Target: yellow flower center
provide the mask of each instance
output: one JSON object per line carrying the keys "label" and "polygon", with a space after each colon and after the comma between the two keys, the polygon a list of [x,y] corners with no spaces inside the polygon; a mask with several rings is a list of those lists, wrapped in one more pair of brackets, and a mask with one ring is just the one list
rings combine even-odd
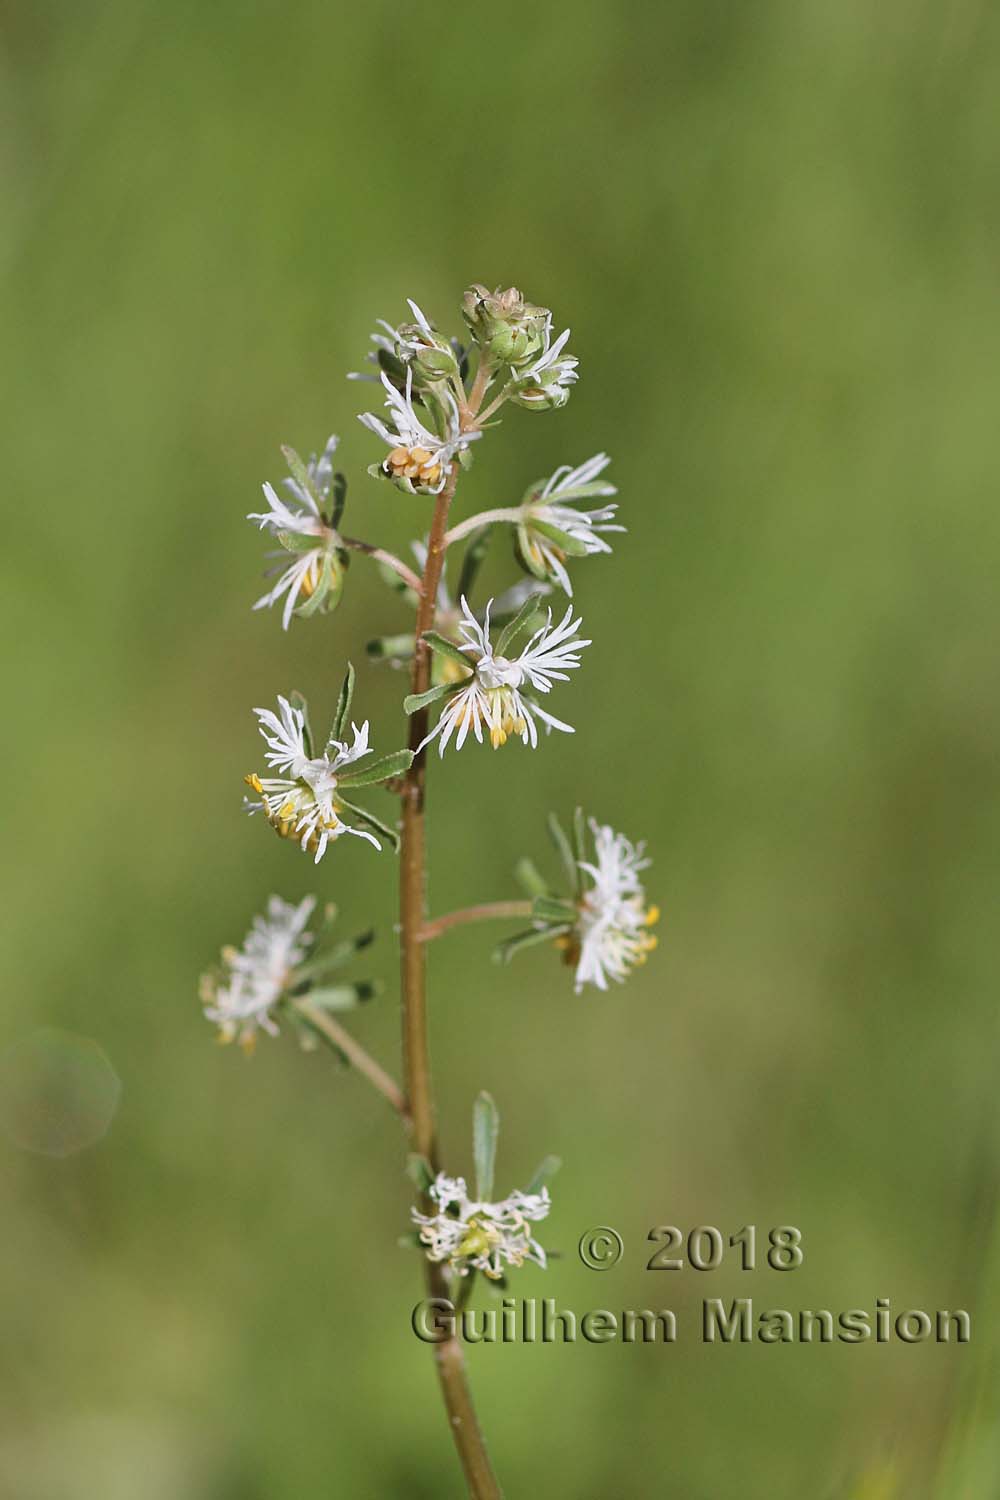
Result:
{"label": "yellow flower center", "polygon": [[433,486],[441,479],[442,468],[429,450],[420,446],[409,448],[399,446],[392,450],[385,461],[387,472],[394,478],[407,478],[416,485]]}
{"label": "yellow flower center", "polygon": [[[523,735],[526,728],[526,722],[523,716],[514,712],[510,695],[502,688],[491,695],[494,707],[494,723],[490,731],[491,744],[494,750],[504,745],[511,734]],[[497,705],[499,705],[499,715],[497,716]]]}

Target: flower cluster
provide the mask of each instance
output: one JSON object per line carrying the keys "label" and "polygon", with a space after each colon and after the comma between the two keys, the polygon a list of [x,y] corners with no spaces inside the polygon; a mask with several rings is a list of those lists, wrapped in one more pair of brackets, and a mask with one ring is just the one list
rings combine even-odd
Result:
{"label": "flower cluster", "polygon": [[432,431],[417,414],[414,403],[412,369],[407,368],[404,389],[400,391],[384,373],[381,378],[386,394],[386,406],[391,416],[391,425],[371,413],[363,413],[358,420],[386,443],[391,450],[381,464],[373,466],[368,472],[393,480],[406,493],[436,495],[443,489],[451,459],[461,453],[480,435],[477,431],[463,431],[455,396],[446,387],[434,404],[438,407],[441,432]]}
{"label": "flower cluster", "polygon": [[[278,713],[262,708],[254,709],[267,749],[264,760],[272,770],[285,773],[279,776],[251,774],[244,778],[261,800],[246,802],[249,813],[261,811],[281,837],[295,840],[319,862],[330,843],[347,833],[364,839],[380,850],[381,845],[372,828],[395,843],[397,833],[366,810],[356,806],[344,793],[355,788],[391,780],[409,768],[414,755],[405,749],[360,766],[355,764],[370,755],[368,720],[360,728],[352,723],[352,742],[339,738],[347,720],[354,682],[353,669],[349,669],[334,724],[322,755],[314,754],[305,699],[294,703],[283,697],[278,697]],[[345,810],[367,826],[357,827],[344,820]]]}
{"label": "flower cluster", "polygon": [[470,731],[481,745],[485,727],[494,749],[501,747],[513,733],[534,749],[538,742],[537,718],[547,729],[573,733],[573,727],[554,717],[537,702],[534,693],[548,693],[555,681],[567,681],[567,672],[580,666],[579,652],[592,642],[576,635],[582,622],[569,607],[559,624],[553,627],[550,609],[543,624],[536,629],[516,657],[504,654],[538,609],[538,596],[532,593],[493,646],[490,639],[490,613],[493,600],[486,607],[483,624],[476,619],[463,596],[458,645],[432,631],[424,637],[433,650],[465,673],[458,681],[444,681],[424,694],[408,697],[403,706],[411,713],[441,697],[447,698],[434,729],[422,741],[420,749],[437,737],[442,757],[453,734],[457,750],[462,748]]}
{"label": "flower cluster", "polygon": [[[283,481],[295,504],[285,503],[269,482],[262,486],[268,510],[247,516],[273,535],[284,550],[269,555],[282,560],[271,571],[279,574],[276,584],[255,602],[254,609],[268,608],[284,597],[282,625],[287,630],[293,613],[303,616],[332,610],[340,600],[348,558],[337,530],[343,507],[344,485],[336,482],[332,462],[339,438],[331,436],[322,455],[306,464],[290,449],[285,450],[292,474]],[[294,561],[283,567],[286,554],[291,554]]]}
{"label": "flower cluster", "polygon": [[415,1208],[410,1211],[429,1259],[437,1263],[446,1262],[457,1276],[467,1276],[470,1270],[481,1270],[491,1279],[500,1280],[506,1266],[519,1267],[527,1260],[546,1268],[546,1253],[532,1235],[531,1224],[545,1218],[550,1213],[549,1191],[544,1187],[537,1193],[514,1192],[500,1202],[481,1202],[470,1198],[463,1178],[451,1178],[440,1172],[428,1192],[438,1210],[427,1216]]}
{"label": "flower cluster", "polygon": [[579,508],[582,501],[595,497],[610,497],[617,493],[616,488],[600,477],[611,461],[607,455],[600,452],[576,468],[561,466],[543,483],[528,491],[516,517],[517,556],[523,567],[537,579],[556,581],[571,598],[573,590],[566,564],[569,558],[612,552],[601,533],[623,532],[625,528],[612,522],[618,506],[605,505],[591,511]]}
{"label": "flower cluster", "polygon": [[[318,934],[306,929],[316,905],[316,898],[309,895],[296,905],[271,895],[265,915],[256,916],[241,948],[224,947],[220,966],[202,975],[200,991],[205,1017],[219,1027],[219,1039],[227,1043],[237,1039],[246,1052],[253,1052],[259,1030],[276,1036],[279,1029],[276,1016],[302,997],[327,1010],[347,1010],[375,993],[375,985],[366,982],[317,987],[315,981],[338,969],[373,938],[370,932],[341,944],[322,958],[313,957]],[[328,906],[324,914],[324,926],[331,925],[336,915],[335,907]]]}
{"label": "flower cluster", "polygon": [[[558,619],[545,601],[557,588],[572,600],[575,562],[611,553],[610,534],[622,532],[603,451],[575,466],[565,464],[528,487],[518,505],[451,518],[459,469],[471,466],[476,444],[505,406],[540,412],[564,407],[579,376],[567,329],[557,335],[551,309],[529,302],[516,287],[490,289],[476,282],[463,297],[464,341],[445,335],[412,299],[406,322],[378,324],[367,361],[384,406],[358,420],[387,450],[368,472],[413,497],[428,497],[429,535],[412,546],[419,571],[384,549],[341,532],[347,481],[334,467],[337,437],[306,462],[285,447],[289,475],[279,488],[264,484],[265,509],[248,517],[277,544],[267,590],[253,608],[280,606],[282,625],[335,609],[342,596],[350,557],[366,554],[416,615],[408,630],[370,644],[368,655],[411,668],[410,747],[376,757],[370,745],[370,723],[350,719],[356,674],[349,665],[327,737],[314,738],[306,700],[296,692],[254,712],[264,744],[264,770],[244,778],[253,791],[246,808],[318,861],[345,833],[380,848],[400,843],[396,829],[353,801],[355,790],[375,784],[405,797],[407,837],[422,803],[422,756],[430,744],[461,750],[471,736],[498,749],[513,736],[535,749],[543,731],[575,732],[546,707],[553,686],[569,681],[590,642],[572,602]],[[221,965],[202,979],[202,1005],[222,1037],[251,1049],[260,1030],[272,1035],[287,1016],[306,1043],[322,1036],[358,1066],[406,1119],[405,1092],[324,1011],[343,1009],[372,993],[373,985],[322,982],[370,938],[370,934],[322,953],[309,924],[317,903],[311,895],[295,905],[273,897],[239,949],[224,949]],[[503,958],[532,943],[554,943],[573,972],[576,991],[622,982],[656,945],[650,930],[658,915],[643,893],[644,848],[596,821],[577,816],[570,838],[553,818],[549,826],[566,868],[568,893],[552,890],[527,860],[519,869],[532,901],[514,904],[531,925],[501,948]],[[545,1268],[546,1256],[533,1228],[551,1209],[544,1177],[556,1165],[550,1157],[526,1188],[496,1200],[492,1182],[499,1116],[489,1095],[479,1094],[473,1120],[474,1189],[416,1156],[421,1202],[411,1211],[417,1239],[429,1259],[462,1278],[480,1270],[493,1281],[529,1261]],[[424,873],[419,828],[405,858],[403,941],[414,945],[437,935],[454,920],[427,921],[417,896]],[[490,541],[506,527],[516,562],[529,578],[487,599],[475,590]],[[483,907],[451,915],[452,920],[479,917]]]}
{"label": "flower cluster", "polygon": [[431,1213],[413,1207],[411,1217],[430,1261],[447,1264],[453,1274],[463,1277],[480,1269],[491,1280],[501,1280],[507,1266],[518,1268],[527,1260],[546,1268],[546,1253],[532,1235],[531,1225],[547,1217],[551,1204],[545,1181],[559,1166],[558,1158],[546,1157],[526,1191],[516,1190],[502,1200],[492,1201],[495,1160],[500,1124],[495,1102],[487,1092],[479,1093],[473,1109],[473,1149],[475,1168],[475,1192],[471,1196],[463,1178],[431,1173],[426,1162],[418,1159],[416,1177]]}
{"label": "flower cluster", "polygon": [[[548,828],[562,860],[570,889],[568,897],[554,894],[530,860],[523,860],[517,870],[522,884],[532,897],[532,926],[499,946],[496,956],[505,962],[526,947],[551,941],[561,953],[566,964],[574,969],[575,990],[579,994],[588,983],[605,992],[611,980],[622,983],[636,966],[643,964],[658,943],[650,929],[659,921],[659,908],[647,904],[640,873],[650,865],[643,843],[633,844],[625,836],[591,818],[586,825],[578,809],[571,841],[553,815]],[[594,840],[592,858],[586,846],[586,826]]]}

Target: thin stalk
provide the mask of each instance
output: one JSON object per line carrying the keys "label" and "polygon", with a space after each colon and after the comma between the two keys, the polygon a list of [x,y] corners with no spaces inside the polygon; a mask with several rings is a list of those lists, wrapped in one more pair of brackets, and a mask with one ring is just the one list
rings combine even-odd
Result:
{"label": "thin stalk", "polygon": [[345,548],[361,552],[386,565],[398,574],[415,593],[420,594],[422,587],[421,578],[400,559],[386,550],[364,542],[359,539],[341,536],[340,541]]}
{"label": "thin stalk", "polygon": [[[404,1076],[413,1146],[437,1171],[438,1157],[427,1031],[426,958],[420,935],[424,924],[426,872],[424,812],[425,794],[425,752],[418,749],[428,730],[428,708],[412,715],[408,740],[415,758],[403,781],[400,862],[400,938]],[[434,1356],[450,1428],[473,1500],[499,1500],[501,1492],[489,1459],[472,1402],[461,1342],[453,1335],[434,1345]],[[411,693],[426,692],[430,682],[430,651],[421,635],[433,626],[437,592],[444,560],[447,519],[460,471],[454,462],[435,504],[416,618],[416,642],[411,674]],[[475,426],[475,409],[484,393],[489,372],[480,366],[462,421],[465,431]],[[441,1266],[425,1261],[428,1295],[446,1299],[450,1289]]]}
{"label": "thin stalk", "polygon": [[358,1072],[364,1076],[389,1103],[405,1122],[408,1118],[404,1096],[398,1085],[349,1032],[319,1007],[312,1005],[306,998],[295,1002],[295,1007],[311,1027],[323,1036]]}
{"label": "thin stalk", "polygon": [[523,507],[513,507],[511,508],[498,508],[485,511],[466,519],[447,532],[444,538],[444,544],[446,548],[482,526],[499,522],[508,522],[515,523],[523,518]]}
{"label": "thin stalk", "polygon": [[508,900],[476,905],[450,912],[425,923],[418,934],[420,943],[428,943],[456,926],[488,920],[528,919],[533,915],[533,903],[528,900]]}

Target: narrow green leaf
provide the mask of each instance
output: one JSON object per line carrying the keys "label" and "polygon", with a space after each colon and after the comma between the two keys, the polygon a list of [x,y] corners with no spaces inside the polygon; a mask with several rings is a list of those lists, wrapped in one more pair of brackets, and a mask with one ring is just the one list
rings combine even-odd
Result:
{"label": "narrow green leaf", "polygon": [[363,762],[356,763],[356,769],[350,767],[338,774],[338,787],[356,788],[384,781],[401,774],[408,770],[412,764],[414,753],[408,749],[402,749],[377,759],[367,764]]}
{"label": "narrow green leaf", "polygon": [[291,474],[298,484],[311,496],[315,503],[318,511],[322,509],[322,497],[317,489],[306,464],[301,458],[295,449],[287,445],[282,445],[281,450]]}
{"label": "narrow green leaf", "polygon": [[324,977],[342,967],[354,957],[356,953],[369,945],[374,939],[374,929],[370,929],[355,937],[341,941],[311,960],[299,966],[296,970],[296,981],[306,984]]}
{"label": "narrow green leaf", "polygon": [[546,896],[550,894],[549,887],[534,863],[530,858],[525,857],[517,862],[515,869],[515,878],[521,886],[531,897]]}
{"label": "narrow green leaf", "polygon": [[348,719],[356,680],[356,674],[352,663],[348,662],[347,669],[338,700],[335,714],[329,737],[328,744],[342,741],[344,726]]}
{"label": "narrow green leaf", "polygon": [[491,540],[493,527],[485,526],[474,532],[470,538],[463,556],[456,598],[470,597],[472,589],[481,567]]}
{"label": "narrow green leaf", "polygon": [[350,801],[345,797],[338,796],[338,801],[354,814],[356,818],[387,839],[395,850],[399,849],[400,838],[398,830],[385,823],[367,810]]}
{"label": "narrow green leaf", "polygon": [[530,947],[547,942],[571,930],[571,925],[567,923],[563,925],[529,929],[506,940],[496,947],[493,954],[494,961],[507,964],[519,952]]}
{"label": "narrow green leaf", "polygon": [[421,1193],[426,1193],[434,1182],[434,1174],[430,1163],[425,1156],[415,1152],[410,1152],[407,1158],[406,1171],[411,1180]]}
{"label": "narrow green leaf", "polygon": [[570,556],[579,557],[587,555],[587,547],[581,540],[572,537],[565,531],[549,523],[532,518],[529,523],[529,529],[542,535],[553,541],[563,552]]}
{"label": "narrow green leaf", "polygon": [[329,567],[324,566],[320,568],[317,584],[312,593],[306,600],[296,606],[295,614],[301,618],[309,618],[322,610],[327,601],[330,594],[333,581]]}
{"label": "narrow green leaf", "polygon": [[482,1090],[475,1101],[473,1112],[473,1140],[476,1188],[476,1198],[480,1201],[489,1201],[493,1190],[495,1158],[499,1127],[499,1116],[494,1100],[488,1092]]}
{"label": "narrow green leaf", "polygon": [[576,910],[571,903],[546,896],[535,897],[532,909],[533,917],[540,921],[559,924],[568,923],[572,924],[576,919]]}
{"label": "narrow green leaf", "polygon": [[324,1010],[334,1012],[356,1008],[360,1004],[374,997],[379,992],[380,986],[374,981],[359,981],[359,982],[330,986],[323,986],[310,989],[305,997],[309,1004]]}
{"label": "narrow green leaf", "polygon": [[[575,855],[577,862],[586,860],[586,820],[582,807],[578,806],[574,812],[573,830]],[[577,865],[577,886],[580,882],[581,874]]]}
{"label": "narrow green leaf", "polygon": [[308,757],[313,759],[314,753],[313,744],[314,744],[307,700],[303,694],[297,690],[293,690],[289,695],[289,702],[292,707],[301,711],[303,715],[303,735],[304,743]]}
{"label": "narrow green leaf", "polygon": [[408,695],[403,702],[404,711],[407,715],[411,715],[426,706],[438,700],[454,688],[455,684],[441,683],[420,694]]}
{"label": "narrow green leaf", "polygon": [[347,478],[342,472],[338,471],[333,474],[331,505],[329,522],[331,529],[338,531],[346,502],[347,486]]}
{"label": "narrow green leaf", "polygon": [[577,886],[579,874],[571,845],[556,815],[552,812],[547,819],[547,825],[550,836],[562,860],[571,888],[575,892]]}
{"label": "narrow green leaf", "polygon": [[415,638],[413,634],[401,634],[394,636],[385,636],[372,639],[366,645],[366,652],[371,660],[407,660],[413,657],[415,646]]}
{"label": "narrow green leaf", "polygon": [[558,1171],[562,1164],[561,1158],[555,1155],[550,1154],[545,1156],[533,1175],[525,1190],[526,1193],[535,1194],[539,1192]]}
{"label": "narrow green leaf", "polygon": [[287,551],[294,554],[301,554],[315,549],[317,545],[316,537],[283,530],[277,533],[277,539],[282,547]]}
{"label": "narrow green leaf", "polygon": [[522,631],[538,608],[542,595],[536,591],[528,596],[515,616],[503,629],[494,649],[494,655],[503,656],[518,634]]}
{"label": "narrow green leaf", "polygon": [[462,651],[451,641],[436,631],[428,631],[423,634],[423,639],[434,652],[462,666],[468,671],[472,672],[473,664],[468,655]]}

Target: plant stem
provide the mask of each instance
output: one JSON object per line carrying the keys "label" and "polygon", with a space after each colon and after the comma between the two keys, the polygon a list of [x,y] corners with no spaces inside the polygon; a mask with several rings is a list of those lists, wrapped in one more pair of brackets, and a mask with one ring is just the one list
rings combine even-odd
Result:
{"label": "plant stem", "polygon": [[514,523],[523,518],[523,506],[488,510],[468,518],[446,533],[444,543],[446,548],[470,533],[485,525],[500,522],[509,522]]}
{"label": "plant stem", "polygon": [[533,912],[533,903],[528,900],[508,900],[476,905],[450,912],[425,923],[418,934],[419,941],[426,944],[456,926],[487,920],[501,919],[530,918]]}
{"label": "plant stem", "polygon": [[322,1035],[360,1073],[385,1097],[395,1111],[403,1118],[404,1122],[408,1119],[405,1099],[398,1085],[349,1032],[323,1010],[309,1003],[307,998],[295,1002],[295,1007],[311,1027]]}
{"label": "plant stem", "polygon": [[400,559],[386,550],[354,538],[341,536],[340,541],[346,549],[359,551],[386,565],[395,571],[418,596],[422,587],[420,577]]}
{"label": "plant stem", "polygon": [[[412,714],[408,740],[415,757],[403,783],[400,870],[401,979],[404,1077],[413,1146],[437,1171],[438,1159],[427,1033],[426,957],[421,935],[425,917],[426,864],[424,814],[425,790],[425,752],[418,749],[428,729],[428,708]],[[499,1500],[501,1492],[490,1463],[469,1390],[462,1345],[454,1335],[434,1345],[434,1355],[449,1425],[473,1500]],[[437,593],[445,555],[444,536],[460,469],[453,461],[444,486],[435,503],[416,618],[416,640],[411,675],[411,693],[426,692],[430,681],[430,650],[421,635],[433,626]],[[448,1298],[449,1287],[441,1266],[426,1261],[426,1280],[430,1298]],[[482,398],[486,377],[481,366],[462,423],[467,431],[475,424],[475,407]]]}

